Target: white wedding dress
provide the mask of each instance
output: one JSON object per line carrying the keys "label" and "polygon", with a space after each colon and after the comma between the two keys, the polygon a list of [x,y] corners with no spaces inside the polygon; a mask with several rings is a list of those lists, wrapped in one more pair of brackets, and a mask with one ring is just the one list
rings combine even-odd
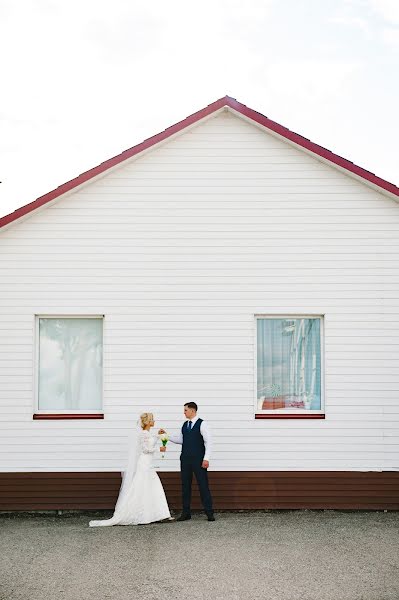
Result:
{"label": "white wedding dress", "polygon": [[158,450],[157,437],[146,430],[140,430],[137,435],[138,437],[134,448],[135,459],[129,461],[134,463],[134,473],[127,471],[124,476],[114,514],[111,519],[89,522],[90,527],[120,525],[133,525],[146,524],[167,519],[171,517],[164,490],[158,475],[152,465],[153,454]]}

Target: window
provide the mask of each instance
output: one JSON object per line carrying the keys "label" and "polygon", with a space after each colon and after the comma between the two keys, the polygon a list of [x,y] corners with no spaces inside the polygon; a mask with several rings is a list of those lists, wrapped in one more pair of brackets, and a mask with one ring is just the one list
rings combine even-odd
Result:
{"label": "window", "polygon": [[103,339],[103,317],[37,317],[37,413],[86,413],[102,411],[102,361]]}
{"label": "window", "polygon": [[286,417],[305,416],[323,418],[322,379],[322,354],[321,350],[322,318],[318,317],[297,316],[293,317],[272,317],[260,316],[256,318],[257,336],[257,363],[256,367],[257,391],[255,413],[259,417],[277,416]]}

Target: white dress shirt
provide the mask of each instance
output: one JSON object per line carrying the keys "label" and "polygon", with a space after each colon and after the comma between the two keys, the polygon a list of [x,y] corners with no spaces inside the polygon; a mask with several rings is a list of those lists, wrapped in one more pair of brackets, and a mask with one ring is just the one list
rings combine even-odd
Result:
{"label": "white dress shirt", "polygon": [[[204,440],[205,450],[204,460],[209,461],[211,454],[211,435],[209,427],[205,421],[202,421],[200,428],[200,432]],[[183,435],[180,429],[179,435],[174,436],[169,434],[169,440],[176,444],[183,445]],[[190,426],[193,427],[199,417],[195,416],[191,421],[192,425]],[[188,421],[187,420],[183,426],[187,426]]]}

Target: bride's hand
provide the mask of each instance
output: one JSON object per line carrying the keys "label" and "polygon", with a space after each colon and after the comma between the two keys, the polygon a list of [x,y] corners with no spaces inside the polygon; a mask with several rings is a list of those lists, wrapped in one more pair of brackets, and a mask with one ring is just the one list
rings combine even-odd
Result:
{"label": "bride's hand", "polygon": [[166,452],[166,447],[162,446],[160,448],[160,452]]}

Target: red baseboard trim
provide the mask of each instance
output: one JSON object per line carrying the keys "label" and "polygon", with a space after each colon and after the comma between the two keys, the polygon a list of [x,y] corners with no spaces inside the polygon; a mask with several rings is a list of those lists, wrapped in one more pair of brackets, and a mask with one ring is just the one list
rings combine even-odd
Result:
{"label": "red baseboard trim", "polygon": [[72,419],[104,419],[104,414],[85,414],[81,413],[67,414],[60,414],[55,413],[51,414],[33,414],[33,420],[51,420]]}
{"label": "red baseboard trim", "polygon": [[[325,509],[348,510],[399,510],[399,472],[314,471],[209,471],[210,486],[214,501],[215,510]],[[121,472],[47,472],[0,472],[0,511],[63,510],[75,509],[79,510],[114,509],[121,483]],[[159,472],[169,505],[172,509],[181,510],[181,491],[180,472]],[[201,509],[201,502],[197,484],[193,484],[192,509]]]}

